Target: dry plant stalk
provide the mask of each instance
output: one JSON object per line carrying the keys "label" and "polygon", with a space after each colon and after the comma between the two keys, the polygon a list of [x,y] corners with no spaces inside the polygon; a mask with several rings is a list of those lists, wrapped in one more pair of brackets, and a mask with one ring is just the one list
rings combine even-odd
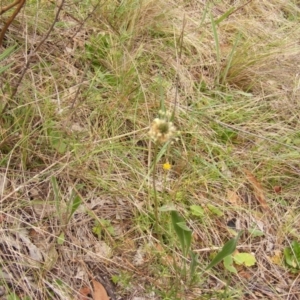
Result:
{"label": "dry plant stalk", "polygon": [[0,36],[0,47],[2,46],[4,37],[6,32],[10,25],[13,21],[24,5],[26,1],[27,0],[17,0],[11,4],[6,6],[1,9],[0,14],[1,15],[15,6],[17,6],[15,10],[11,16],[7,21],[1,31]]}

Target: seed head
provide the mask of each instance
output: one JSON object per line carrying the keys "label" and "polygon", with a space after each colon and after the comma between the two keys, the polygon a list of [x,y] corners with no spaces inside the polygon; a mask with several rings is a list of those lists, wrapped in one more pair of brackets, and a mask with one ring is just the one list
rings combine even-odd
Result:
{"label": "seed head", "polygon": [[152,123],[149,133],[150,138],[155,142],[164,143],[173,139],[176,133],[176,129],[172,122],[169,121],[165,118],[156,118]]}

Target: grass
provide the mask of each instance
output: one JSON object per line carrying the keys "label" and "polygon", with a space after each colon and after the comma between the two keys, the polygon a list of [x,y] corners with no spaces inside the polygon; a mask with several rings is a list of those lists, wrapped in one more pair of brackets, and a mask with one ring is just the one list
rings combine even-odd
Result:
{"label": "grass", "polygon": [[[213,1],[130,0],[98,2],[85,0],[80,2],[66,1],[53,30],[31,59],[30,54],[46,34],[54,20],[58,7],[50,1],[29,1],[8,30],[0,58],[2,113],[0,117],[0,220],[1,288],[8,299],[78,299],[81,289],[90,286],[91,278],[101,282],[112,299],[237,299],[299,299],[299,273],[285,264],[284,250],[299,240],[299,167],[300,151],[299,80],[300,48],[298,43],[300,10],[298,2],[278,0],[241,2]],[[237,251],[254,255],[257,260],[255,266],[235,265],[237,274],[228,271],[221,263],[208,271],[204,271],[220,249],[239,229],[244,231],[238,242]],[[179,132],[172,144],[157,145],[158,156],[147,132],[162,106],[173,113],[175,104],[174,124]],[[193,279],[182,272],[183,264],[189,266],[192,256],[183,254],[168,210],[172,205],[192,232],[192,252],[198,254],[198,264]],[[17,82],[28,59],[32,61],[18,87]],[[253,229],[262,232],[261,237],[250,234]],[[164,163],[171,163],[170,171],[163,168]]]}

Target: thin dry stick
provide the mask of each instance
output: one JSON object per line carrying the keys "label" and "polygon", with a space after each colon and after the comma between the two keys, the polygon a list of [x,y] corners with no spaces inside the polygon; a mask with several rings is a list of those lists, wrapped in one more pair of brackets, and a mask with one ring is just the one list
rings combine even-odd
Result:
{"label": "thin dry stick", "polygon": [[18,4],[20,4],[18,3],[22,0],[17,0],[11,4],[4,7],[3,6],[0,12],[0,16],[1,15],[10,9]]}
{"label": "thin dry stick", "polygon": [[25,4],[26,0],[19,0],[7,6],[2,9],[1,14],[2,14],[9,9],[18,4],[17,8],[5,24],[1,31],[0,36],[0,47],[2,46],[3,40],[6,32],[8,28],[15,18],[20,11],[24,4]]}
{"label": "thin dry stick", "polygon": [[[28,57],[27,61],[17,82],[15,87],[12,92],[11,96],[11,100],[16,95],[18,88],[19,87],[21,82],[25,75],[26,71],[27,71],[34,56],[47,39],[52,31],[55,25],[58,20],[59,15],[62,9],[65,2],[65,0],[62,0],[60,6],[59,6],[55,16],[55,18],[50,27],[48,31],[42,40],[40,41],[35,50],[31,51],[31,52]],[[2,115],[5,112],[8,107],[8,102],[7,102],[4,107],[2,111]],[[22,0],[24,1],[26,0]]]}
{"label": "thin dry stick", "polygon": [[[228,14],[226,18],[230,18],[228,17],[234,14],[238,11],[252,2],[254,0],[249,0],[249,1],[243,4],[235,9],[230,13]],[[206,22],[208,23],[204,23],[204,25],[207,25],[212,23],[210,22]]]}
{"label": "thin dry stick", "polygon": [[72,109],[73,109],[76,101],[79,95],[79,93],[82,87],[82,85],[84,81],[84,79],[88,71],[91,64],[92,63],[88,63],[85,68],[84,72],[82,74],[80,82],[78,87],[74,98],[70,107]]}
{"label": "thin dry stick", "polygon": [[229,14],[228,17],[233,14],[234,14],[239,10],[248,5],[249,3],[253,1],[254,0],[249,0],[249,1],[242,5],[238,7]]}
{"label": "thin dry stick", "polygon": [[179,51],[177,59],[176,85],[175,91],[174,102],[174,106],[171,119],[172,121],[175,117],[176,110],[178,99],[178,91],[180,82],[179,77],[178,70],[180,63],[181,65],[182,51],[183,47],[184,31],[186,24],[186,20],[184,15],[184,17],[182,26],[182,30],[179,39]]}
{"label": "thin dry stick", "polygon": [[154,208],[155,224],[155,228],[157,234],[158,232],[159,219],[158,212],[158,200],[157,196],[156,181],[156,174],[157,162],[157,158],[158,150],[157,143],[155,143],[154,161],[153,170],[153,176],[152,180],[154,196]]}
{"label": "thin dry stick", "polygon": [[99,0],[97,4],[93,7],[92,11],[89,13],[83,21],[80,21],[76,19],[71,15],[70,16],[75,20],[80,23],[80,26],[79,27],[69,39],[69,41],[72,41],[77,34],[83,27],[86,22],[94,13],[99,6],[101,2],[101,0]]}

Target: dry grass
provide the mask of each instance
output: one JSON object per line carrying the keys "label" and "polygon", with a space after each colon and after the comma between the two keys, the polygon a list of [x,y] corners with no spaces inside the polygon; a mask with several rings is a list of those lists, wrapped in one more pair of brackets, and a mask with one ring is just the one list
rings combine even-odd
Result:
{"label": "dry grass", "polygon": [[[4,46],[16,45],[17,50],[1,62],[1,66],[13,63],[1,76],[2,108],[7,102],[7,108],[0,118],[0,173],[1,213],[0,247],[3,299],[77,299],[81,288],[89,285],[92,277],[101,282],[114,299],[299,299],[299,276],[290,272],[283,262],[283,251],[294,239],[299,241],[300,109],[299,77],[300,45],[296,37],[300,36],[300,8],[296,1],[273,0],[267,1],[209,1],[131,0],[102,2],[93,10],[98,1],[66,1],[53,31],[34,57],[15,95],[11,96],[30,52],[47,33],[58,9],[55,3],[30,1],[9,29]],[[193,231],[193,249],[199,256],[198,276],[193,284],[183,279],[173,263],[182,261],[181,251],[167,212],[160,212],[158,232],[154,227],[154,193],[151,183],[153,152],[147,133],[152,121],[157,115],[162,102],[171,112],[176,102],[175,126],[180,130],[179,139],[167,149],[163,148],[157,168],[156,182],[159,205],[174,204]],[[257,263],[252,267],[238,266],[238,274],[231,274],[221,264],[208,272],[200,274],[216,252],[232,235],[232,228],[245,231],[238,244],[238,251],[254,253]],[[204,216],[198,217],[191,213],[192,204],[203,207]],[[250,234],[252,228],[258,229],[265,234],[258,238]],[[161,166],[167,161],[171,163],[172,169],[167,173]],[[72,216],[75,199],[80,199],[81,203]],[[220,20],[234,6],[230,15]],[[213,26],[212,19],[221,21]],[[218,209],[219,216],[211,209]]]}

